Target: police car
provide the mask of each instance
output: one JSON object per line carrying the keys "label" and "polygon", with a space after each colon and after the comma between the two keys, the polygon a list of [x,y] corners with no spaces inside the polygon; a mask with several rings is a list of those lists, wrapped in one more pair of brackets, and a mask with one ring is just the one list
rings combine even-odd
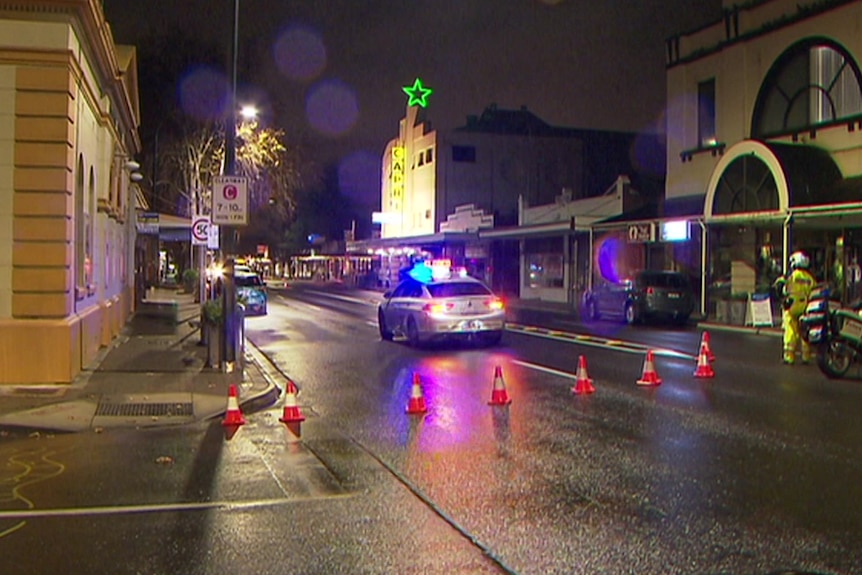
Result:
{"label": "police car", "polygon": [[426,341],[445,339],[468,339],[491,345],[499,344],[505,327],[505,308],[502,299],[498,297],[480,280],[467,276],[464,270],[454,270],[447,265],[419,263],[409,273],[407,279],[398,284],[394,290],[386,292],[378,310],[378,325],[381,338],[388,341],[395,339],[403,340],[414,346]]}

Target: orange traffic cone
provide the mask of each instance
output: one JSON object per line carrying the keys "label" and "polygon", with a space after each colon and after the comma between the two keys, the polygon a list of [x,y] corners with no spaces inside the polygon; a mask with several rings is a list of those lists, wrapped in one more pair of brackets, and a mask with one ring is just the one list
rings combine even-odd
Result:
{"label": "orange traffic cone", "polygon": [[491,399],[488,403],[490,405],[509,405],[512,401],[506,389],[502,374],[501,366],[496,366],[495,369],[492,394]]}
{"label": "orange traffic cone", "polygon": [[418,414],[427,412],[427,409],[421,385],[420,377],[418,373],[414,373],[411,395],[406,412],[409,414]]}
{"label": "orange traffic cone", "polygon": [[592,382],[593,380],[588,376],[587,369],[587,362],[585,356],[580,355],[577,373],[576,385],[572,389],[573,394],[586,394],[593,393],[595,389]]}
{"label": "orange traffic cone", "polygon": [[654,355],[652,350],[648,350],[646,356],[641,379],[636,380],[637,385],[646,386],[657,386],[661,384],[662,380],[658,375],[654,366]]}
{"label": "orange traffic cone", "polygon": [[227,439],[230,439],[235,434],[239,427],[245,424],[245,420],[239,406],[237,396],[237,389],[235,384],[230,384],[229,389],[227,409],[222,424],[225,429]]}
{"label": "orange traffic cone", "polygon": [[694,373],[695,378],[712,378],[715,374],[713,369],[710,363],[708,349],[706,344],[702,343],[699,351],[697,367]]}
{"label": "orange traffic cone", "polygon": [[293,381],[288,381],[285,397],[283,411],[283,415],[278,421],[288,424],[286,423],[298,423],[304,421],[305,419],[301,412],[296,399],[297,389]]}
{"label": "orange traffic cone", "polygon": [[715,361],[715,356],[711,350],[710,343],[710,336],[708,331],[704,331],[702,335],[701,346],[706,346],[707,356],[710,362]]}

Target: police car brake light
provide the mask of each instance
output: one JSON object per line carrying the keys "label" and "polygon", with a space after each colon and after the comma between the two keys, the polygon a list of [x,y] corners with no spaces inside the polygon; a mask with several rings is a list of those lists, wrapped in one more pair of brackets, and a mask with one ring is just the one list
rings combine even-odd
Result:
{"label": "police car brake light", "polygon": [[451,302],[447,303],[435,302],[431,302],[423,306],[423,311],[430,314],[441,314],[445,313],[453,308],[453,304]]}

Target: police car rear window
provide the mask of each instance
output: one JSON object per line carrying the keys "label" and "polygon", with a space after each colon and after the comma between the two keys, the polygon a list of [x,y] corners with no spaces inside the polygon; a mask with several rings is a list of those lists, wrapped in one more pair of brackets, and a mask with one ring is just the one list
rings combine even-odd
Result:
{"label": "police car rear window", "polygon": [[429,292],[433,298],[440,298],[464,296],[483,295],[487,295],[492,294],[490,290],[482,284],[473,282],[446,282],[448,283],[435,284],[426,286]]}

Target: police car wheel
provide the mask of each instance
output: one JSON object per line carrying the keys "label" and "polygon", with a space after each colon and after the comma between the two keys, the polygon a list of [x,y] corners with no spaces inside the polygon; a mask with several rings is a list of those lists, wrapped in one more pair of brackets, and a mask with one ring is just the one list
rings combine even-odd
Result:
{"label": "police car wheel", "polygon": [[412,316],[408,318],[406,328],[406,333],[409,345],[416,347],[420,343],[419,338],[419,334],[415,319]]}

